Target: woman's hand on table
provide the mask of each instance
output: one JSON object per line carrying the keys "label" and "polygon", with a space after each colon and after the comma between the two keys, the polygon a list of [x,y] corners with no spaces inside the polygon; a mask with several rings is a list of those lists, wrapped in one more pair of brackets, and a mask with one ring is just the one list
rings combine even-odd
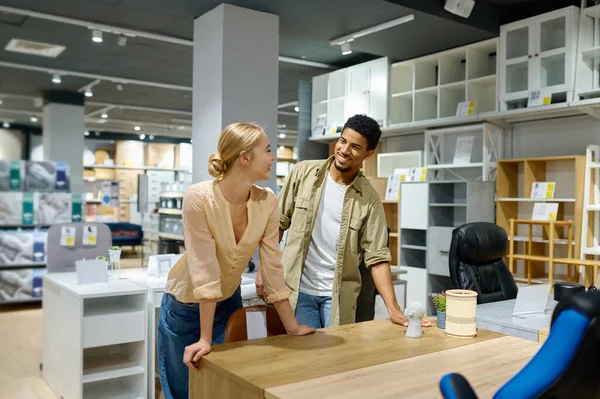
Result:
{"label": "woman's hand on table", "polygon": [[311,334],[315,332],[315,329],[306,325],[297,325],[297,327],[288,330],[286,329],[287,334],[293,336],[302,336]]}
{"label": "woman's hand on table", "polygon": [[201,358],[211,352],[211,347],[210,343],[202,339],[198,340],[200,341],[186,347],[184,351],[183,361],[186,366],[191,370],[197,370],[199,369],[197,365]]}

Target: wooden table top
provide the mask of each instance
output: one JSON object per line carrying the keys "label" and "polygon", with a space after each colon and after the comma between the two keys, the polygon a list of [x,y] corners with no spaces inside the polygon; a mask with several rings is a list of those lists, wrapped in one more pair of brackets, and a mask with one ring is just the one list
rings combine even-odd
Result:
{"label": "wooden table top", "polygon": [[359,369],[277,387],[266,389],[264,398],[271,399],[331,398],[360,399],[367,397],[371,399],[388,398],[440,398],[439,381],[448,372],[457,372],[466,377],[474,388],[479,397],[492,397],[495,392],[527,363],[539,349],[541,344],[513,337],[506,336],[496,339],[477,342],[473,344]]}
{"label": "wooden table top", "polygon": [[[442,329],[435,327],[425,328],[423,337],[416,339],[405,338],[406,328],[393,324],[387,319],[318,330],[315,334],[302,337],[281,336],[213,346],[213,352],[201,359],[200,368],[205,367],[228,378],[246,387],[265,389],[378,365],[495,339],[503,337],[502,334],[480,329],[476,338],[464,339],[447,337]],[[197,373],[192,372],[190,376],[192,380],[199,378]]]}

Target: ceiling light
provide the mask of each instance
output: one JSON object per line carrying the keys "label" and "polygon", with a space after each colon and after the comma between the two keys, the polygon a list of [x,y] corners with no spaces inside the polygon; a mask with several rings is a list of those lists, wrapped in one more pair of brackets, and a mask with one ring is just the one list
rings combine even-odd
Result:
{"label": "ceiling light", "polygon": [[84,136],[89,136],[90,132],[89,134],[89,131],[85,131],[84,134]]}
{"label": "ceiling light", "polygon": [[299,108],[297,105],[294,109],[295,112],[299,112]]}
{"label": "ceiling light", "polygon": [[414,14],[409,14],[409,15],[390,21],[356,32],[333,40],[330,43],[331,46],[340,45],[351,42],[355,39],[381,31],[404,23],[414,20]]}
{"label": "ceiling light", "polygon": [[284,151],[285,149],[285,147],[284,146],[280,146],[279,149],[280,151]]}
{"label": "ceiling light", "polygon": [[103,42],[102,31],[96,29],[92,31],[92,40],[97,43],[99,43]]}
{"label": "ceiling light", "polygon": [[346,44],[342,44],[341,47],[342,55],[348,55],[352,53],[351,47],[350,43],[344,43]]}
{"label": "ceiling light", "polygon": [[100,132],[96,131],[95,134],[95,136],[99,136],[100,134]]}
{"label": "ceiling light", "polygon": [[2,99],[0,97],[0,105],[4,104],[3,103]]}
{"label": "ceiling light", "polygon": [[6,122],[3,123],[3,128],[7,128],[6,129],[10,128],[10,123]]}
{"label": "ceiling light", "polygon": [[38,122],[38,118],[35,116],[31,116],[30,120],[32,120],[30,121],[34,123]]}
{"label": "ceiling light", "polygon": [[93,92],[92,92],[91,88],[86,88],[84,95],[87,97],[91,97],[93,96]]}
{"label": "ceiling light", "polygon": [[104,119],[108,118],[108,115],[106,113],[102,113],[101,118]]}
{"label": "ceiling light", "polygon": [[150,135],[149,138],[149,140],[154,140],[154,135]]}
{"label": "ceiling light", "polygon": [[178,131],[182,131],[186,128],[183,126],[178,126],[177,129]]}
{"label": "ceiling light", "polygon": [[58,74],[54,74],[52,78],[52,82],[56,84],[60,84],[61,82],[61,76]]}
{"label": "ceiling light", "polygon": [[120,36],[117,41],[117,44],[120,46],[125,47],[127,42],[127,38],[124,36]]}
{"label": "ceiling light", "polygon": [[280,135],[279,133],[279,137],[280,139],[284,139],[286,138],[286,134],[285,133],[281,133]]}
{"label": "ceiling light", "polygon": [[118,84],[117,83],[116,88],[118,91],[122,91],[123,89],[123,88],[122,84]]}
{"label": "ceiling light", "polygon": [[190,139],[190,143],[194,142],[193,141],[193,139]]}
{"label": "ceiling light", "polygon": [[33,99],[33,103],[35,107],[40,108],[44,105],[43,100],[41,97],[37,97]]}
{"label": "ceiling light", "polygon": [[284,124],[278,124],[278,128],[283,129],[287,128],[286,127],[286,125]]}
{"label": "ceiling light", "polygon": [[139,126],[135,126],[134,129],[136,131],[140,131],[141,129],[141,127]]}
{"label": "ceiling light", "polygon": [[140,134],[139,136],[140,140],[144,140],[146,136],[144,135],[146,134]]}

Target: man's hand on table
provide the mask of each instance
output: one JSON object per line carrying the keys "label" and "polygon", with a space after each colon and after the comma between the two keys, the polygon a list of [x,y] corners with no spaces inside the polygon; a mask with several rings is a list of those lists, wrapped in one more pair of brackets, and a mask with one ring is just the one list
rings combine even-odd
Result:
{"label": "man's hand on table", "polygon": [[202,339],[199,340],[199,341],[186,347],[184,351],[183,361],[186,366],[191,370],[197,370],[199,369],[197,365],[201,358],[211,352],[211,344]]}
{"label": "man's hand on table", "polygon": [[[390,319],[394,324],[401,325],[405,327],[409,326],[408,325],[408,322],[403,312],[399,309],[394,309],[394,310],[390,312]],[[428,320],[422,319],[421,322],[421,326],[424,327],[431,327],[432,323]]]}

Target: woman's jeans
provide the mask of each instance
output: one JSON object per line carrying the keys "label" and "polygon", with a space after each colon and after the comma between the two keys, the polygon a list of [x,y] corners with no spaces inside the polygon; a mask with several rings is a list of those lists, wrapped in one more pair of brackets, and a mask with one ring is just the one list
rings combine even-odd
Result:
{"label": "woman's jeans", "polygon": [[[184,348],[200,340],[200,323],[199,304],[187,304],[179,302],[171,294],[165,293],[162,299],[158,327],[158,370],[162,389],[165,399],[188,399],[188,368],[183,362]],[[230,298],[217,303],[213,327],[212,345],[223,343],[227,323],[231,315],[237,310],[243,307],[240,287]]]}

